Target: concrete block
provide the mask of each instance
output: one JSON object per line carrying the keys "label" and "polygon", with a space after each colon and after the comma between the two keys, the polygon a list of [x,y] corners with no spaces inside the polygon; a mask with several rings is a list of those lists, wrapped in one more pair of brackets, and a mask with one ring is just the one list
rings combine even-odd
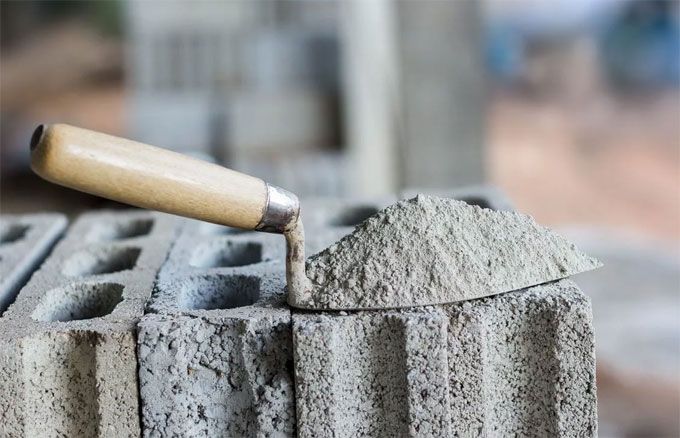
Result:
{"label": "concrete block", "polygon": [[177,219],[163,214],[135,210],[124,212],[99,212],[83,215],[76,221],[45,262],[21,291],[16,300],[0,321],[0,410],[4,419],[0,424],[0,436],[45,436],[105,437],[136,436],[140,434],[135,328],[152,290],[156,274],[165,259],[176,232]]}
{"label": "concrete block", "polygon": [[186,223],[159,277],[148,311],[138,326],[139,377],[142,406],[143,435],[149,437],[184,436],[292,436],[295,431],[295,419],[290,312],[285,303],[285,242],[279,235],[240,231],[214,225],[191,221]]}
{"label": "concrete block", "polygon": [[293,313],[293,335],[295,361],[297,423],[299,436],[596,436],[596,395],[592,317],[589,299],[568,279],[515,292],[456,304],[399,310],[328,313]]}
{"label": "concrete block", "polygon": [[432,436],[446,436],[448,421],[448,412],[446,336],[446,319],[444,313],[431,308],[408,311],[363,312],[332,314],[295,313],[294,318],[294,330],[297,417],[299,436],[407,436],[410,430]]}
{"label": "concrete block", "polygon": [[40,214],[20,215],[0,215],[0,317],[14,300],[21,287],[26,283],[31,275],[45,258],[66,227],[67,221],[66,217],[60,214],[52,213],[44,213]]}
{"label": "concrete block", "polygon": [[[594,436],[596,432],[596,404],[592,320],[589,301],[569,279],[517,292],[450,305],[383,311],[324,313],[294,312],[293,324],[298,432],[299,436],[506,436],[515,433],[521,436]],[[358,206],[371,207],[371,202],[333,201],[307,202],[303,201],[303,212],[309,235],[318,232],[328,240],[350,232],[358,220],[339,226],[337,219]],[[460,189],[425,193],[452,198],[495,210],[512,210],[512,205],[499,190],[488,186],[473,186]],[[391,202],[386,202],[358,215],[364,219]],[[421,191],[408,190],[401,193],[401,197],[411,198]]]}
{"label": "concrete block", "polygon": [[[138,343],[140,385],[144,436],[267,435],[293,435],[295,431],[295,408],[292,364],[293,360],[290,311],[285,304],[285,242],[281,236],[239,230],[211,224],[190,221],[185,224],[159,276],[155,291],[139,326]],[[339,200],[317,199],[303,201],[303,212],[307,235],[307,254],[319,251],[351,231],[356,224],[395,200],[386,198],[381,200]]]}

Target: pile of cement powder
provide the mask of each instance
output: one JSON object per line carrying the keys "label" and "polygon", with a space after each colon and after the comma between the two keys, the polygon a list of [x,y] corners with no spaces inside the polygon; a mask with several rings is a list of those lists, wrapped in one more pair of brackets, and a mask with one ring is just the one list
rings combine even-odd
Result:
{"label": "pile of cement powder", "polygon": [[377,213],[358,226],[353,232],[323,251],[309,258],[306,267],[307,274],[312,283],[312,291],[297,302],[302,307],[322,309],[392,308],[451,302],[482,297],[552,281],[601,266],[600,262],[579,251],[572,243],[550,230],[537,224],[531,217],[514,212],[485,209],[456,200],[420,195],[412,199],[398,202]]}

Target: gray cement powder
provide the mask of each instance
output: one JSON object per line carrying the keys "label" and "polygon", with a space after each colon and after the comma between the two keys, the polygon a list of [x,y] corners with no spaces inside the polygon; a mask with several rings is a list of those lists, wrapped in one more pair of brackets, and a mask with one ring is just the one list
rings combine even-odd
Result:
{"label": "gray cement powder", "polygon": [[489,210],[450,199],[420,195],[412,199],[398,202],[369,218],[350,234],[323,251],[309,258],[306,267],[307,274],[312,283],[312,290],[303,296],[293,296],[290,303],[301,307],[322,309],[392,308],[451,302],[482,297],[552,281],[601,266],[600,262],[579,251],[572,243],[550,230],[537,224],[531,217],[514,212]]}

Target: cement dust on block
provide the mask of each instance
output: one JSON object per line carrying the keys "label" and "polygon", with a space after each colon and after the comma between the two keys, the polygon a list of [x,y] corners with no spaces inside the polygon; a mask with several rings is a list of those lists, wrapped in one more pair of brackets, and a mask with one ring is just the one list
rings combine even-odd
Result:
{"label": "cement dust on block", "polygon": [[396,308],[455,302],[494,295],[556,280],[599,267],[601,263],[578,250],[575,245],[554,232],[537,224],[531,217],[511,211],[496,211],[482,208],[451,199],[420,195],[398,202],[377,213],[358,226],[354,231],[323,251],[309,258],[306,265],[306,272],[312,284],[312,292],[304,300],[294,296],[288,300],[297,307],[315,309],[369,309]]}

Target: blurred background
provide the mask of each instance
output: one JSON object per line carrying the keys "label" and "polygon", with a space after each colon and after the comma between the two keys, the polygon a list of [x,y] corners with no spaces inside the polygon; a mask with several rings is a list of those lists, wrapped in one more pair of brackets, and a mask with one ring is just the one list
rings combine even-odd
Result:
{"label": "blurred background", "polygon": [[51,185],[32,175],[28,166],[28,139],[37,123],[59,121],[130,138],[217,161],[295,191],[302,196],[377,196],[413,188],[432,189],[485,184],[497,185],[509,195],[517,209],[560,231],[606,264],[605,268],[575,279],[593,299],[597,346],[600,437],[680,436],[680,7],[677,1],[598,0],[312,1],[146,1],[5,1],[1,2],[0,133],[0,208],[3,214],[50,210],[74,213],[115,204]]}

